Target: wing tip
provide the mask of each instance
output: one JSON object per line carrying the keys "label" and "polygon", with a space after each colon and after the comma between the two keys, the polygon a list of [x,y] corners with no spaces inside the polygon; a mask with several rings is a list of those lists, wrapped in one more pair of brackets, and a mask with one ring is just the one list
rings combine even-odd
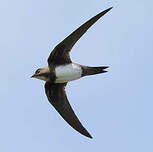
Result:
{"label": "wing tip", "polygon": [[89,133],[87,137],[93,139],[93,138]]}
{"label": "wing tip", "polygon": [[81,132],[81,134],[91,139],[93,139],[93,137],[87,132],[86,134],[82,134]]}
{"label": "wing tip", "polygon": [[109,10],[108,11],[112,9],[113,7],[113,6],[105,10]]}
{"label": "wing tip", "polygon": [[84,128],[83,131],[79,132],[81,131],[78,132],[85,136],[92,139],[93,138],[88,131]]}
{"label": "wing tip", "polygon": [[113,7],[111,7],[103,11],[96,15],[97,16],[99,16],[99,19],[101,17],[111,10]]}
{"label": "wing tip", "polygon": [[107,9],[104,11],[106,13],[112,9],[114,7],[111,7]]}

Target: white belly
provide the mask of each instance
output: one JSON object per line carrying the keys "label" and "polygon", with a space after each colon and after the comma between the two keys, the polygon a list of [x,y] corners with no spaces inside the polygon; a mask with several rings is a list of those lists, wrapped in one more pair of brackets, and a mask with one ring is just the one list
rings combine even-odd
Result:
{"label": "white belly", "polygon": [[79,65],[72,63],[70,64],[64,65],[56,67],[55,70],[56,75],[56,79],[55,83],[62,83],[78,79],[81,77],[82,71],[81,67]]}

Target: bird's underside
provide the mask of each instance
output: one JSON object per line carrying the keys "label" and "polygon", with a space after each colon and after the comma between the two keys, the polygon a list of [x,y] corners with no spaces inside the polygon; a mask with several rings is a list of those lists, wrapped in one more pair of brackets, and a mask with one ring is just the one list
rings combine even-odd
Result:
{"label": "bird's underside", "polygon": [[[69,53],[74,45],[87,30],[100,18],[110,10],[112,9],[112,7],[98,14],[92,18],[82,25],[67,37],[54,48],[50,55],[48,59],[48,65],[49,69],[53,74],[49,76],[52,76],[52,79],[45,79],[47,80],[45,84],[45,90],[47,97],[49,101],[68,124],[80,133],[85,136],[92,138],[92,137],[89,133],[83,126],[75,114],[71,106],[70,105],[65,92],[65,88],[68,81],[74,80],[84,76],[96,74],[106,72],[104,69],[108,68],[106,66],[96,67],[92,67],[84,66],[72,63]],[[67,67],[69,67],[73,68],[70,71]],[[71,76],[72,77],[68,77],[68,72]],[[45,76],[47,77],[49,74],[47,76],[46,71]],[[75,68],[72,67],[74,65]],[[67,71],[66,70],[65,71],[66,67]]]}

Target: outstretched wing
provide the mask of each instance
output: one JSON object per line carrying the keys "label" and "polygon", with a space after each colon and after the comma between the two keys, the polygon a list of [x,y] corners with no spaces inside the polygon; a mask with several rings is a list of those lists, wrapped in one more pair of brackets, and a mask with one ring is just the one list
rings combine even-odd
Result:
{"label": "outstretched wing", "polygon": [[92,18],[82,25],[67,37],[54,48],[50,55],[48,59],[48,63],[50,67],[51,64],[58,65],[67,63],[71,63],[71,61],[69,53],[72,48],[74,45],[87,30],[101,17],[105,14],[110,10],[112,9],[112,7],[108,9],[107,9],[104,11],[98,14]]}
{"label": "outstretched wing", "polygon": [[46,82],[45,86],[45,90],[47,97],[49,101],[54,107],[67,123],[76,130],[82,134],[90,138],[92,138],[90,134],[88,132],[83,126],[75,114],[68,101],[65,91],[65,87],[67,83],[54,83]]}

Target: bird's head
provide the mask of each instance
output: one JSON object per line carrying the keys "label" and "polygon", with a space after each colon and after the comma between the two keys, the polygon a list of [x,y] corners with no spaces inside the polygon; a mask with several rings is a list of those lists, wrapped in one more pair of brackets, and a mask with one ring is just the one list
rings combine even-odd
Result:
{"label": "bird's head", "polygon": [[46,81],[49,81],[50,75],[50,71],[48,67],[49,66],[41,68],[40,68],[35,71],[35,72],[31,77],[31,78],[35,78]]}

